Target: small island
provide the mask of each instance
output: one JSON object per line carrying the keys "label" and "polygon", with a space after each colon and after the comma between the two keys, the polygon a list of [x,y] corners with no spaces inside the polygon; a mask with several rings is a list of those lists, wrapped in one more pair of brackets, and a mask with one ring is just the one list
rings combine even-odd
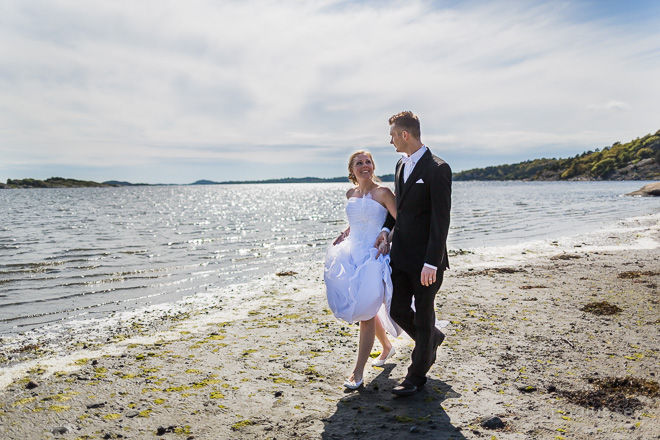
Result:
{"label": "small island", "polygon": [[0,183],[0,189],[42,188],[73,188],[96,187],[112,187],[135,186],[144,186],[148,184],[135,184],[127,182],[112,181],[108,181],[100,183],[92,181],[87,181],[58,177],[52,177],[45,180],[41,180],[29,178],[23,179],[7,179],[7,183],[5,184]]}

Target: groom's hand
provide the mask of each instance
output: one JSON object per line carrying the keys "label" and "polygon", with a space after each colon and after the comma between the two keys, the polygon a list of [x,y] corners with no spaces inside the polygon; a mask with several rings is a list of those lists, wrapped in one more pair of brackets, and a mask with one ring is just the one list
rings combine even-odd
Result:
{"label": "groom's hand", "polygon": [[378,254],[377,252],[376,259],[381,255],[386,255],[389,253],[388,234],[386,231],[382,231],[378,236],[376,241],[374,247],[378,249]]}
{"label": "groom's hand", "polygon": [[436,282],[436,269],[433,269],[426,266],[424,266],[422,270],[420,280],[422,285],[425,286],[429,286]]}

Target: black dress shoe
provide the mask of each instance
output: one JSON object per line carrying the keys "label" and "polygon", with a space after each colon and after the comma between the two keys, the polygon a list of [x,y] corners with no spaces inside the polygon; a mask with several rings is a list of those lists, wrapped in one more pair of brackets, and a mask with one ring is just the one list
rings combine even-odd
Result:
{"label": "black dress shoe", "polygon": [[437,332],[439,335],[435,342],[437,342],[436,349],[442,344],[445,338],[445,336],[439,329]]}
{"label": "black dress shoe", "polygon": [[408,380],[404,380],[401,384],[397,386],[392,389],[392,394],[399,396],[410,396],[415,394],[420,391],[422,387],[418,387]]}
{"label": "black dress shoe", "polygon": [[438,347],[442,344],[445,338],[445,336],[441,331],[437,330],[436,336],[435,340],[436,344],[434,348],[433,355],[433,359],[432,364],[434,364],[436,360],[437,352]]}

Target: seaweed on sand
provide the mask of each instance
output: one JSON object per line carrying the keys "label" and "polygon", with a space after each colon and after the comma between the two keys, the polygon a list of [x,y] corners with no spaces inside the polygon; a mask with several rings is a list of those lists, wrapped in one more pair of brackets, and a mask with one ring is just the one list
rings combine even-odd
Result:
{"label": "seaweed on sand", "polygon": [[614,315],[619,313],[624,310],[616,305],[610,303],[606,301],[601,301],[599,302],[593,302],[585,304],[580,310],[586,312],[592,313],[598,315]]}
{"label": "seaweed on sand", "polygon": [[642,402],[634,396],[637,395],[644,395],[650,397],[656,397],[660,395],[658,383],[654,381],[627,376],[622,378],[616,377],[609,377],[601,379],[590,379],[589,381],[597,388],[596,390],[568,391],[559,391],[559,394],[565,398],[570,402],[578,405],[596,410],[606,408],[612,411],[627,415],[632,415],[635,411],[643,406]]}

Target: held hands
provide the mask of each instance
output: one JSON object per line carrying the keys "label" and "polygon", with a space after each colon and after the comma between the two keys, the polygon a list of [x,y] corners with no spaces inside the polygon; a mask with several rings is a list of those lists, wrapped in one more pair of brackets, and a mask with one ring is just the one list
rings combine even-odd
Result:
{"label": "held hands", "polygon": [[433,269],[426,266],[424,266],[421,273],[420,280],[421,284],[424,286],[429,286],[434,283],[435,283],[436,279],[436,269]]}
{"label": "held hands", "polygon": [[389,251],[388,233],[385,231],[381,231],[374,245],[378,250],[378,254],[377,252],[376,259],[382,255],[388,255]]}

